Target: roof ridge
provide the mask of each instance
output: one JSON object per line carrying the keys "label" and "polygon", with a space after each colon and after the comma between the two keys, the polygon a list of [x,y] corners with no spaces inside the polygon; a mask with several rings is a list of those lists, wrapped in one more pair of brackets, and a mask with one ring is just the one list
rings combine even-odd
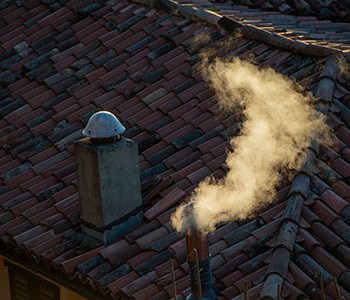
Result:
{"label": "roof ridge", "polygon": [[309,56],[322,57],[326,57],[331,55],[342,54],[343,52],[337,49],[327,46],[310,44],[300,41],[294,40],[276,33],[261,29],[253,25],[243,24],[231,17],[229,18],[215,12],[205,9],[179,3],[173,0],[129,0],[144,6],[154,7],[164,11],[178,15],[190,20],[205,22],[216,26],[220,26],[230,32],[240,32],[245,37],[251,39],[289,51],[298,54]]}
{"label": "roof ridge", "polygon": [[[309,148],[306,160],[299,174],[294,177],[289,194],[287,196],[287,204],[284,211],[273,250],[272,258],[269,264],[266,274],[266,280],[260,294],[260,299],[278,299],[279,288],[276,288],[276,284],[282,288],[283,282],[287,275],[291,256],[293,251],[297,235],[303,206],[305,200],[308,196],[309,192],[312,173],[312,167],[319,152],[319,143],[315,141]],[[328,113],[332,99],[335,84],[338,74],[338,69],[333,57],[329,57],[326,62],[319,77],[320,80],[318,84],[317,91],[324,90],[324,85],[327,85],[327,94],[325,98],[321,93],[317,93],[318,104],[323,103],[317,106],[318,111],[325,115]],[[282,259],[288,256],[288,260]]]}

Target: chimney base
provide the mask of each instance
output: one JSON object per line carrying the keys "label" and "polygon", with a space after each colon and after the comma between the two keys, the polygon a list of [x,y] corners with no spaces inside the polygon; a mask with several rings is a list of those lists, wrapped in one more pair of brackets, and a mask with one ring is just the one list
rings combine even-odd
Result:
{"label": "chimney base", "polygon": [[114,242],[119,238],[125,235],[129,231],[143,223],[143,214],[142,210],[130,216],[125,220],[116,224],[112,224],[103,228],[99,228],[82,220],[81,228],[83,232],[103,242],[103,244],[107,246]]}

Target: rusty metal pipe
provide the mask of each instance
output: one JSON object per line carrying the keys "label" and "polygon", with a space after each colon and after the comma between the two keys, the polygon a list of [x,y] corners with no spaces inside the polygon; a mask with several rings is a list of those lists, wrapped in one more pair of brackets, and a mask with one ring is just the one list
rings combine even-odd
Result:
{"label": "rusty metal pipe", "polygon": [[216,299],[215,291],[214,293],[211,280],[210,259],[209,248],[209,244],[207,235],[203,235],[201,232],[194,228],[192,228],[186,235],[186,244],[188,257],[188,261],[190,268],[191,290],[191,294],[186,298],[189,300],[212,300]]}

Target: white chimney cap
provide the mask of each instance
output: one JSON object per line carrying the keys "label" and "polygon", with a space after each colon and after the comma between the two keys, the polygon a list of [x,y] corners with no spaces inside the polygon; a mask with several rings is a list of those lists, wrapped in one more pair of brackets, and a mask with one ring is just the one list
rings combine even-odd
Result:
{"label": "white chimney cap", "polygon": [[125,127],[122,125],[115,115],[107,111],[101,111],[92,115],[89,120],[85,128],[82,133],[86,136],[92,138],[109,138],[114,137],[121,134],[125,131]]}

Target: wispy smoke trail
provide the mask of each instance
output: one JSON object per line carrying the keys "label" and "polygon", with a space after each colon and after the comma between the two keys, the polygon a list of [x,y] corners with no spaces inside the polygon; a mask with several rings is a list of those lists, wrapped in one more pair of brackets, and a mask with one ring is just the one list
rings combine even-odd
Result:
{"label": "wispy smoke trail", "polygon": [[215,91],[221,108],[230,110],[239,108],[243,110],[244,120],[240,135],[230,141],[234,151],[228,154],[226,161],[229,173],[221,180],[208,179],[199,184],[188,204],[180,206],[172,217],[172,224],[179,231],[186,231],[195,225],[200,231],[207,232],[214,230],[217,224],[230,220],[237,220],[252,217],[261,206],[266,204],[273,199],[276,187],[281,179],[281,173],[300,168],[305,157],[305,151],[312,139],[318,139],[321,134],[327,132],[323,117],[312,108],[312,97],[298,93],[296,85],[271,69],[260,69],[250,63],[239,60],[228,62],[216,60],[213,64],[203,63],[204,76]]}

